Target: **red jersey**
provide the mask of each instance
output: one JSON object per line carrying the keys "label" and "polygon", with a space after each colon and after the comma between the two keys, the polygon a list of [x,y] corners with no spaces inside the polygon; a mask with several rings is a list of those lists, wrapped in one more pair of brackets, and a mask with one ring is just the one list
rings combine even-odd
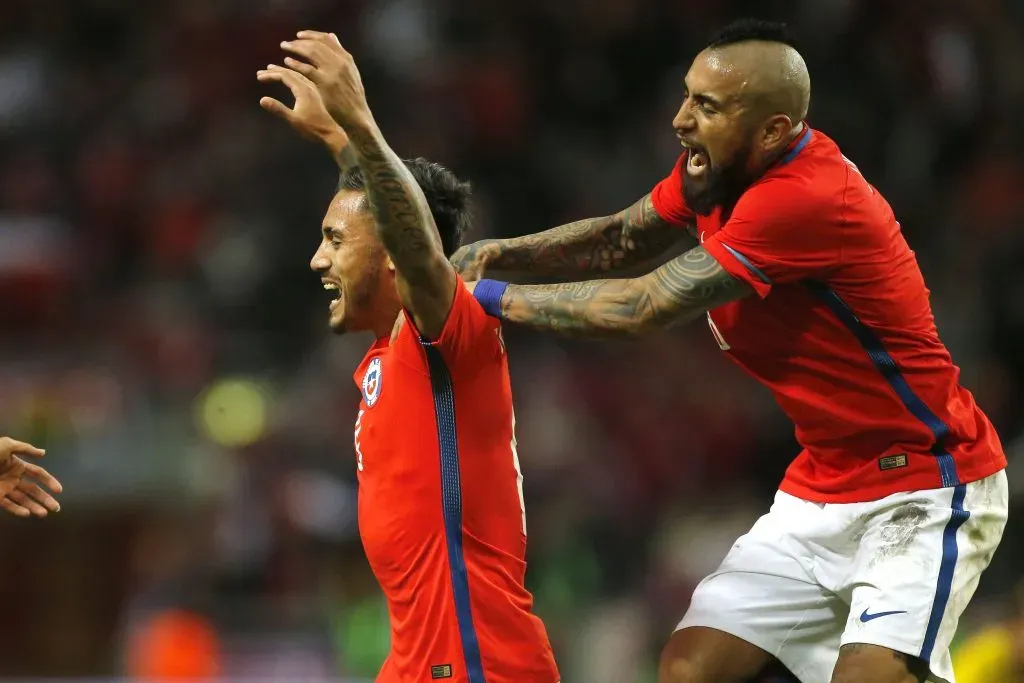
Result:
{"label": "red jersey", "polygon": [[533,598],[525,588],[526,529],[521,476],[515,442],[512,397],[505,349],[498,320],[489,316],[458,279],[453,305],[442,332],[434,342],[422,340],[408,315],[394,338],[375,341],[353,377],[363,393],[354,433],[359,487],[358,512],[360,536],[371,567],[386,596],[391,626],[391,650],[377,679],[378,683],[419,683],[432,680],[454,683],[554,683],[559,677],[545,628],[531,610]]}
{"label": "red jersey", "polygon": [[796,436],[803,449],[790,466],[780,488],[791,495],[817,502],[859,502],[875,500],[897,492],[954,486],[987,477],[1007,466],[1005,456],[994,428],[959,381],[959,371],[938,336],[924,279],[888,203],[828,137],[808,127],[777,164],[745,191],[727,218],[719,208],[709,216],[697,216],[687,207],[683,194],[685,152],[670,175],[652,190],[652,203],[663,219],[681,225],[694,225],[703,247],[730,273],[758,293],[715,309],[707,315],[711,332],[726,354],[773,392],[775,399],[795,424]]}

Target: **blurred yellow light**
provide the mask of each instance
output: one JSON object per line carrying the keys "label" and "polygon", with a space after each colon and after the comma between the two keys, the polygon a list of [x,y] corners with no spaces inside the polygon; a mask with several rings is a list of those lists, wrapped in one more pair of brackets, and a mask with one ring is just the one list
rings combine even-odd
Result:
{"label": "blurred yellow light", "polygon": [[258,382],[245,378],[225,378],[214,383],[199,397],[197,407],[197,420],[200,430],[209,438],[217,444],[228,447],[242,447],[257,441],[265,432],[267,420],[267,394]]}

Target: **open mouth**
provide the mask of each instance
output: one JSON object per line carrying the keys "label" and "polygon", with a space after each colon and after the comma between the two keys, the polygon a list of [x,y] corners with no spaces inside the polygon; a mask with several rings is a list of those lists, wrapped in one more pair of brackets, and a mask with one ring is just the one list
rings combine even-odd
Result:
{"label": "open mouth", "polygon": [[683,141],[682,145],[687,151],[686,169],[688,174],[694,176],[702,175],[707,169],[709,165],[709,159],[706,151],[700,147],[687,144]]}
{"label": "open mouth", "polygon": [[323,283],[324,289],[333,293],[334,297],[330,303],[329,307],[332,311],[342,299],[342,292],[340,286],[336,283],[324,280]]}

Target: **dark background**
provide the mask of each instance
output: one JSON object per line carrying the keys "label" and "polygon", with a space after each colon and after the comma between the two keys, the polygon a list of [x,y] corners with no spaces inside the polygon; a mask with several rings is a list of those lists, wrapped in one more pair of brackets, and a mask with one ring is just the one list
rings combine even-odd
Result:
{"label": "dark background", "polygon": [[[358,396],[350,376],[368,340],[331,338],[325,330],[328,298],[307,266],[336,176],[330,159],[257,106],[259,95],[283,93],[255,82],[255,70],[283,58],[276,45],[302,27],[334,31],[358,60],[376,117],[396,151],[441,162],[475,183],[475,238],[521,234],[627,207],[669,171],[680,149],[670,127],[687,65],[715,27],[744,14],[790,21],[803,46],[814,84],[810,123],[830,135],[892,203],[927,276],[941,334],[1014,457],[1022,425],[1024,313],[1024,125],[1024,4],[1002,0],[921,1],[813,0],[786,3],[664,0],[395,0],[386,2],[322,0],[1,0],[0,5],[0,432],[48,447],[47,465],[65,482],[64,511],[45,522],[0,519],[0,676],[109,676],[172,672],[319,680],[333,676],[372,677],[386,649],[386,614],[355,535],[352,430]],[[685,609],[691,589],[765,508],[796,446],[790,425],[767,394],[724,359],[704,325],[625,344],[572,343],[508,329],[531,545],[529,583],[551,634],[566,683],[650,681],[660,647]],[[1015,517],[961,632],[965,636],[1014,613],[1011,596],[1023,562]]]}

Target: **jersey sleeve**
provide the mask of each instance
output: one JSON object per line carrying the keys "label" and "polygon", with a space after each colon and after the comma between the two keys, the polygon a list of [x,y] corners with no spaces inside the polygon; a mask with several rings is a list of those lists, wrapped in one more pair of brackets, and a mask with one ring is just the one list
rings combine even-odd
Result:
{"label": "jersey sleeve", "polygon": [[733,276],[749,284],[761,298],[766,297],[774,284],[820,278],[839,265],[843,235],[841,207],[824,200],[821,193],[808,192],[799,181],[788,178],[773,178],[754,185],[741,198],[722,229],[705,240],[702,246]]}
{"label": "jersey sleeve", "polygon": [[686,158],[685,152],[679,158],[670,174],[657,184],[652,190],[650,194],[653,206],[662,219],[672,224],[684,226],[695,220],[695,215],[686,204],[683,192],[683,168]]}
{"label": "jersey sleeve", "polygon": [[474,368],[479,362],[498,357],[503,353],[503,343],[500,333],[500,323],[499,319],[488,316],[481,305],[467,289],[461,276],[457,275],[456,289],[452,305],[440,334],[434,339],[427,339],[416,329],[413,317],[408,311],[405,312],[406,322],[418,337],[420,344],[438,349],[448,365],[452,368]]}

